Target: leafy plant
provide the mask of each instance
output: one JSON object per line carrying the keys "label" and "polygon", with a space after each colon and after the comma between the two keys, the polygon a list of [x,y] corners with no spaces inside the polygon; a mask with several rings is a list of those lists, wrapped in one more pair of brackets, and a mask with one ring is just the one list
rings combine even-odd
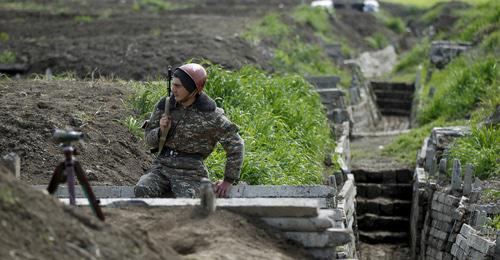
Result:
{"label": "leafy plant", "polygon": [[129,115],[129,116],[121,122],[127,127],[129,131],[137,137],[142,139],[144,136],[144,132],[142,128],[141,127],[141,121],[140,121],[136,118],[132,117],[134,116]]}
{"label": "leafy plant", "polygon": [[0,54],[0,64],[10,64],[15,63],[16,59],[16,56],[14,52],[6,50],[1,53]]}

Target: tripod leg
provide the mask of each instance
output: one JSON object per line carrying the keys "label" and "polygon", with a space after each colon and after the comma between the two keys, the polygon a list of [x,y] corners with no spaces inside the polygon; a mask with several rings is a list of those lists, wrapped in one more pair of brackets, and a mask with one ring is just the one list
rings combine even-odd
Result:
{"label": "tripod leg", "polygon": [[58,185],[62,182],[64,169],[65,168],[65,164],[66,163],[62,162],[61,163],[57,165],[55,169],[51,179],[47,188],[47,191],[50,193],[48,194],[53,194],[57,189]]}
{"label": "tripod leg", "polygon": [[102,221],[106,220],[105,219],[104,215],[99,205],[99,201],[96,198],[93,192],[81,165],[78,161],[75,161],[75,170],[76,176],[81,186],[82,186],[82,190],[86,196],[89,202],[89,204],[94,214]]}

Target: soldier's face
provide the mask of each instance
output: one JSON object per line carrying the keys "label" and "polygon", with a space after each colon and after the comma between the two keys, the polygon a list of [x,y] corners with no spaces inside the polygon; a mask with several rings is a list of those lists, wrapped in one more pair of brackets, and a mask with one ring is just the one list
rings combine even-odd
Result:
{"label": "soldier's face", "polygon": [[172,81],[172,92],[176,100],[182,100],[188,96],[190,94],[182,84],[182,83],[179,78],[175,77],[174,77]]}

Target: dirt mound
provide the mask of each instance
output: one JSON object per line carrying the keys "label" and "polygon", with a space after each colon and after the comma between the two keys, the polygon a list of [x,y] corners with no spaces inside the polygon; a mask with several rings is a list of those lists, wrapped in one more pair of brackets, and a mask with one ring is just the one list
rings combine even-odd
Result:
{"label": "dirt mound", "polygon": [[53,129],[70,127],[83,132],[86,136],[85,143],[75,145],[81,153],[78,157],[88,174],[91,184],[112,185],[133,185],[150,165],[151,157],[142,141],[133,136],[122,122],[131,113],[123,104],[131,93],[131,88],[125,84],[99,81],[91,82],[64,80],[51,81],[37,80],[2,80],[0,84],[0,135],[0,155],[15,151],[21,158],[22,180],[31,184],[48,184],[57,163],[63,159],[62,150],[51,139]]}
{"label": "dirt mound", "polygon": [[101,223],[94,217],[78,208],[71,208],[63,205],[51,197],[29,187],[9,177],[4,170],[0,168],[0,234],[0,259],[78,259],[82,258],[89,259],[180,259],[173,249],[167,245],[159,245],[141,230],[128,229],[123,226]]}
{"label": "dirt mound", "polygon": [[150,208],[137,206],[121,208],[103,208],[104,213],[107,219],[105,223],[98,221],[88,208],[76,208],[63,205],[55,199],[14,179],[0,165],[0,240],[0,259],[177,259],[182,259],[184,255],[191,259],[286,259],[307,258],[302,251],[295,250],[292,245],[281,243],[273,237],[251,223],[248,219],[230,212],[220,210],[206,219],[199,217],[195,210],[183,208]]}

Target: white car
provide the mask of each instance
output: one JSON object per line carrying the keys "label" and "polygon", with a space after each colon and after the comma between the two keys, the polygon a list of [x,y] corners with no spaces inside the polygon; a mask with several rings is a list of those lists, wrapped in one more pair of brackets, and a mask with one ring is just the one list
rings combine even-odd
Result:
{"label": "white car", "polygon": [[333,9],[333,1],[331,0],[319,0],[317,1],[312,1],[311,3],[311,7],[321,7],[329,9]]}
{"label": "white car", "polygon": [[363,12],[378,12],[379,8],[379,4],[378,1],[374,0],[365,0],[363,3]]}

